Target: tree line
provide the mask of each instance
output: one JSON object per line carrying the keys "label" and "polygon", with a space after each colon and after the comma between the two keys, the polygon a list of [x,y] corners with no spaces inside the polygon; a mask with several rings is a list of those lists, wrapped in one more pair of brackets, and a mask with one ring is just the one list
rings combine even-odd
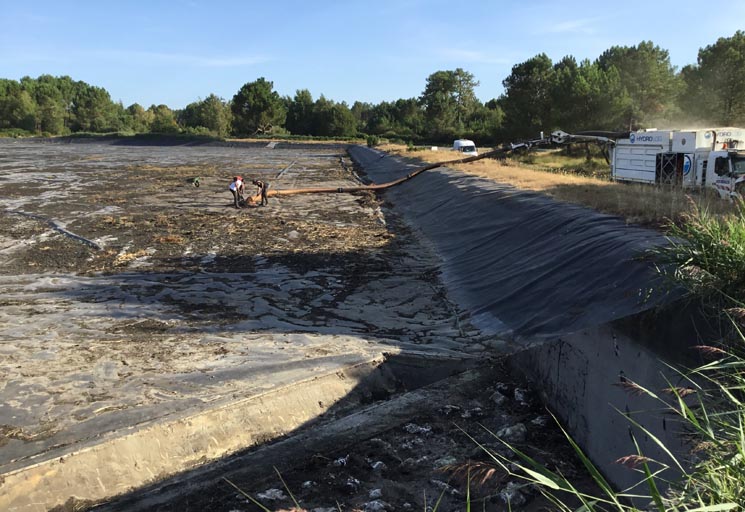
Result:
{"label": "tree line", "polygon": [[352,106],[321,96],[315,99],[307,89],[298,90],[293,97],[278,95],[272,82],[262,78],[244,84],[229,101],[212,94],[175,111],[164,104],[144,107],[136,103],[126,107],[112,100],[107,90],[64,76],[43,75],[37,78],[0,79],[0,133],[59,135],[83,132],[104,133],[187,133],[224,137],[263,134],[310,136],[351,137],[368,135],[418,142],[443,142],[464,136],[484,144],[530,137],[559,128],[569,132],[592,130],[620,131],[660,125],[679,126],[693,123],[719,125],[745,125],[745,32],[739,30],[731,37],[722,38],[698,51],[697,62],[677,70],[671,64],[668,51],[647,40],[635,46],[613,46],[593,61],[567,56],[555,63],[543,53],[513,66],[510,75],[503,80],[504,94],[483,104],[473,92],[479,84],[474,75],[462,69],[438,71],[427,77],[424,90],[419,97],[374,104],[356,101]]}

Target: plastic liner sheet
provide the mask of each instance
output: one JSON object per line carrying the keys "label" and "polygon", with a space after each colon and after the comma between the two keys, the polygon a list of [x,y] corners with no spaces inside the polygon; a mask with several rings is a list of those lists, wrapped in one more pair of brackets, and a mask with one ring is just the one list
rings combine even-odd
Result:
{"label": "plastic liner sheet", "polygon": [[[665,238],[655,231],[627,225],[622,219],[489,180],[441,167],[427,172],[385,192],[385,196],[408,223],[429,241],[442,259],[443,278],[452,296],[462,308],[469,312],[475,325],[486,332],[514,340],[554,337],[628,316],[651,308],[668,297],[652,262],[643,253],[653,246],[665,243]],[[416,167],[371,149],[356,145],[349,152],[374,182],[381,183],[400,177]]]}

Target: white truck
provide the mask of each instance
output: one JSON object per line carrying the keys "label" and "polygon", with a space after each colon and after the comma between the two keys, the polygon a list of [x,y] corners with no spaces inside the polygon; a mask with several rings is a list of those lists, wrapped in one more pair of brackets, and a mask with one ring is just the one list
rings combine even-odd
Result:
{"label": "white truck", "polygon": [[611,147],[611,175],[613,180],[631,182],[674,185],[686,188],[709,187],[716,189],[720,196],[726,198],[738,195],[745,198],[745,128],[726,127],[721,128],[686,130],[648,130],[631,132],[628,139],[618,139]]}

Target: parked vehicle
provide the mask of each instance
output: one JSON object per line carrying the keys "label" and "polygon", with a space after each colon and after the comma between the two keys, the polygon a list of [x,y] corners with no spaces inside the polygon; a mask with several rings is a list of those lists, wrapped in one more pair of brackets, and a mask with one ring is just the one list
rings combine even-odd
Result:
{"label": "parked vehicle", "polygon": [[742,196],[745,192],[745,129],[728,127],[702,130],[637,131],[629,134],[629,138],[617,140],[612,150],[611,175],[613,180],[676,185],[686,188],[701,187],[711,187],[717,190],[720,196],[727,197],[737,194]]}
{"label": "parked vehicle", "polygon": [[468,156],[477,156],[478,154],[477,149],[474,142],[470,140],[466,139],[456,139],[453,144],[453,150],[464,153]]}
{"label": "parked vehicle", "polygon": [[676,185],[684,188],[709,187],[715,189],[721,197],[727,198],[735,196],[745,197],[745,128],[726,127],[694,130],[645,130],[632,132],[621,138],[615,138],[592,135],[573,135],[560,131],[552,132],[551,143],[564,144],[570,142],[592,141],[607,145],[610,154],[611,178],[616,181]]}

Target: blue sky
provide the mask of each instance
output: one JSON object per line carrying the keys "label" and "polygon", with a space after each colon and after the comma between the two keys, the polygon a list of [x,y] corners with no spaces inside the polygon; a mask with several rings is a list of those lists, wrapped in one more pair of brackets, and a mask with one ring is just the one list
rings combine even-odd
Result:
{"label": "blue sky", "polygon": [[420,96],[431,73],[461,67],[474,74],[480,85],[475,92],[483,102],[498,96],[513,65],[544,51],[554,62],[566,55],[594,59],[612,45],[633,45],[648,39],[670,52],[671,62],[679,68],[696,61],[698,49],[745,28],[745,2],[738,0],[720,6],[687,0],[658,0],[606,2],[575,0],[571,2],[543,1],[428,1],[424,0],[306,1],[99,0],[95,1],[0,0],[0,78],[36,77],[41,74],[64,75],[107,89],[115,101],[180,108],[212,93],[229,100],[243,84],[264,76],[281,95],[293,95],[297,89],[308,88],[315,98],[323,94],[332,100],[377,102]]}

